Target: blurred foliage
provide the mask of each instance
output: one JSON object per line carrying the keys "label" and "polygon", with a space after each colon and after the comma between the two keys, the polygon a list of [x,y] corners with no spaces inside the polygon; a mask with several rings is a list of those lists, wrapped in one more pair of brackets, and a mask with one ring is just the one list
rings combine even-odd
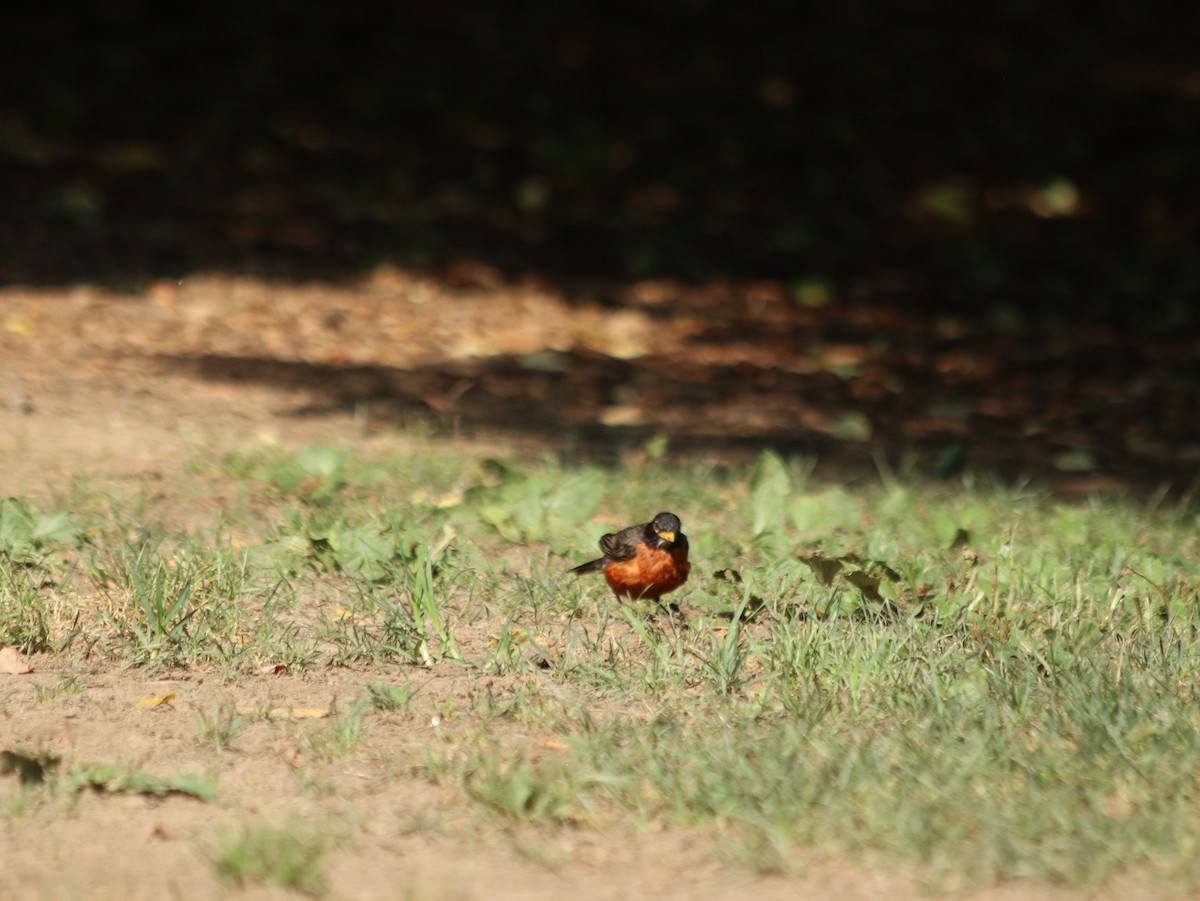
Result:
{"label": "blurred foliage", "polygon": [[53,547],[67,545],[77,542],[81,536],[79,530],[64,512],[43,513],[35,506],[16,498],[0,498],[0,557],[6,561],[31,559]]}
{"label": "blurred foliage", "polygon": [[1105,2],[1075,9],[1012,0],[981,6],[903,2],[802,7],[685,0],[654,4],[367,4],[298,7],[275,2],[176,9],[169,20],[144,1],[118,0],[67,17],[32,7],[10,17],[0,69],[0,281],[106,280],[120,285],[212,267],[288,276],[345,276],[382,263],[423,266],[474,257],[512,274],[532,269],[554,278],[770,277],[796,287],[797,303],[820,306],[841,295],[910,298],[913,304],[1016,316],[1050,307],[1065,319],[1103,313],[1154,329],[1189,320],[1199,281],[1200,180],[1194,177],[1200,122],[1196,84],[1198,10]]}

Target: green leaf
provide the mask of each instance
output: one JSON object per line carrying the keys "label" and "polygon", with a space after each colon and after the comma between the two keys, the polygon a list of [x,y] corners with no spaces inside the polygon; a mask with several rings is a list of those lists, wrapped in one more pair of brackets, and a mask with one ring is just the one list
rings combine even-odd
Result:
{"label": "green leaf", "polygon": [[60,512],[52,514],[38,514],[33,526],[32,537],[36,544],[61,544],[70,543],[76,540],[80,533],[78,528],[73,525],[65,513]]}
{"label": "green leaf", "polygon": [[504,472],[504,482],[492,487],[478,487],[468,492],[467,497],[480,520],[496,530],[505,540],[513,542],[536,541],[549,541],[556,552],[563,552],[573,547],[579,523],[588,521],[598,508],[603,491],[604,478],[597,470],[585,469],[556,480]]}
{"label": "green leaf", "polygon": [[495,529],[499,534],[507,540],[516,542],[522,538],[518,530],[512,525],[512,516],[508,509],[499,503],[485,503],[478,507],[478,515],[481,521]]}
{"label": "green leaf", "polygon": [[802,535],[813,533],[819,533],[828,529],[828,517],[821,495],[805,494],[793,499],[788,508],[791,522]]}
{"label": "green leaf", "polygon": [[71,522],[65,513],[43,514],[34,506],[23,502],[16,498],[0,499],[0,553],[18,556],[49,545],[69,543],[78,539],[79,531]]}
{"label": "green leaf", "polygon": [[791,523],[801,535],[826,537],[837,531],[853,531],[860,528],[860,503],[856,498],[839,488],[825,490],[818,494],[803,494],[791,499],[788,504],[788,512]]}
{"label": "green leaf", "polygon": [[757,537],[769,532],[778,532],[784,525],[786,500],[793,487],[792,477],[786,463],[773,451],[764,451],[759,457],[751,478],[750,506],[752,534]]}
{"label": "green leaf", "polygon": [[310,477],[315,477],[328,482],[338,482],[342,481],[349,456],[347,451],[322,445],[304,447],[297,454],[297,462],[306,475]]}
{"label": "green leaf", "polygon": [[0,551],[12,555],[24,554],[33,547],[33,528],[34,520],[31,508],[15,498],[0,499]]}
{"label": "green leaf", "polygon": [[385,565],[394,555],[394,547],[392,541],[375,526],[365,526],[336,532],[329,537],[329,543],[334,555],[338,568],[349,574],[360,575],[372,579],[382,578],[386,571]]}

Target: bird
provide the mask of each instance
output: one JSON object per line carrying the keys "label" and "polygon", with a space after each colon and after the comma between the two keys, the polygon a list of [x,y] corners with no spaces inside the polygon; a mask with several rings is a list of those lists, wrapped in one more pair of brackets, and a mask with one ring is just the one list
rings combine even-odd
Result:
{"label": "bird", "polygon": [[683,585],[692,567],[688,560],[689,545],[687,537],[682,531],[679,517],[668,511],[656,515],[649,523],[631,526],[602,536],[599,543],[603,556],[571,569],[570,573],[579,575],[602,571],[609,586],[619,600],[623,598],[657,600],[663,595]]}

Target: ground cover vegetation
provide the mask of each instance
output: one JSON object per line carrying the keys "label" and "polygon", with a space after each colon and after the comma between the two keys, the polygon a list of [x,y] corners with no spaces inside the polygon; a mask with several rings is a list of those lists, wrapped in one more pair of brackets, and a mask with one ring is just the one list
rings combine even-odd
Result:
{"label": "ground cover vegetation", "polygon": [[[221,687],[219,701],[186,709],[187,686],[137,702],[139,716],[184,712],[203,765],[151,772],[113,747],[104,759],[63,759],[46,746],[5,746],[4,824],[67,816],[83,791],[179,796],[210,804],[222,794],[219,759],[254,734],[285,730],[306,791],[320,797],[320,770],[367,767],[373,784],[409,780],[438,787],[468,816],[547,828],[690,829],[717,838],[723,868],[785,874],[812,851],[915,868],[929,885],[975,886],[1015,879],[1093,887],[1123,872],[1146,872],[1181,890],[1196,884],[1200,755],[1197,671],[1196,507],[1191,497],[1058,499],[1037,489],[974,476],[932,484],[886,469],[853,486],[815,481],[810,462],[766,453],[744,466],[673,454],[663,441],[608,468],[548,457],[501,460],[430,438],[395,456],[372,457],[345,447],[264,448],[192,461],[171,499],[223,498],[207,515],[180,521],[159,498],[115,493],[82,477],[51,499],[0,501],[0,642],[59,675],[32,694],[5,693],[0,708],[85,704],[97,673],[124,668],[183,680],[198,672]],[[601,533],[662,508],[680,512],[696,566],[676,608],[614,601],[600,580],[570,579],[563,571],[590,556]],[[324,861],[355,838],[351,818],[320,834],[241,813],[234,828],[196,835],[214,874],[227,883],[266,882],[325,892]],[[305,680],[335,670],[354,676],[340,699],[310,707],[244,699],[255,679]],[[385,738],[398,723],[422,738],[398,744]]]}

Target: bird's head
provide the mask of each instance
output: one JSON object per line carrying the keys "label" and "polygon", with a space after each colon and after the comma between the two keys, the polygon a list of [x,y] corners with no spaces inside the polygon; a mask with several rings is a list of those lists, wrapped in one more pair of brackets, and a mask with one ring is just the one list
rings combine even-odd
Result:
{"label": "bird's head", "polygon": [[656,515],[649,525],[649,530],[653,535],[656,544],[662,547],[673,545],[681,533],[681,521],[674,513],[664,512]]}

